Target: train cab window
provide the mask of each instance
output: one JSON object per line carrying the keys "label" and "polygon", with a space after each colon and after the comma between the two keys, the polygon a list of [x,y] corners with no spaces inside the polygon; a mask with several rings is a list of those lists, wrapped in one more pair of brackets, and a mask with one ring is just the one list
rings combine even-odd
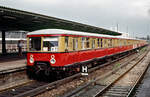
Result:
{"label": "train cab window", "polygon": [[51,52],[55,51],[53,52],[58,51],[58,37],[44,37],[43,42],[43,51],[53,51]]}
{"label": "train cab window", "polygon": [[28,43],[29,47],[29,50],[32,51],[41,51],[41,37],[32,37],[30,38],[29,39],[29,45]]}

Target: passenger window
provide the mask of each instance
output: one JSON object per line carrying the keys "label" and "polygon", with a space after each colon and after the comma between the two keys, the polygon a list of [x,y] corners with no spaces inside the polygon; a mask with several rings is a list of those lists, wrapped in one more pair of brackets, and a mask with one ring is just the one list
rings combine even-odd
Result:
{"label": "passenger window", "polygon": [[75,39],[73,37],[73,50],[75,50]]}
{"label": "passenger window", "polygon": [[104,43],[102,44],[104,44],[104,48],[107,48],[108,43],[107,45],[107,39],[104,39]]}
{"label": "passenger window", "polygon": [[99,39],[101,40],[101,48],[103,48],[103,39]]}
{"label": "passenger window", "polygon": [[68,37],[69,36],[65,37],[65,51],[68,51]]}
{"label": "passenger window", "polygon": [[116,39],[116,46],[118,47],[119,46],[118,43],[118,39]]}
{"label": "passenger window", "polygon": [[115,39],[114,44],[115,47],[117,47],[117,39]]}
{"label": "passenger window", "polygon": [[126,46],[126,40],[124,40],[124,46]]}
{"label": "passenger window", "polygon": [[108,46],[109,47],[111,47],[110,40],[110,39],[107,40]]}
{"label": "passenger window", "polygon": [[118,41],[118,46],[121,46],[121,42],[119,38]]}
{"label": "passenger window", "polygon": [[97,41],[98,49],[100,46],[100,39],[98,37]]}
{"label": "passenger window", "polygon": [[112,39],[112,47],[114,47],[114,41],[116,40]]}
{"label": "passenger window", "polygon": [[110,39],[110,46],[108,47],[112,47],[112,39]]}
{"label": "passenger window", "polygon": [[78,39],[77,38],[73,38],[73,50],[78,50]]}
{"label": "passenger window", "polygon": [[120,46],[120,40],[118,38],[117,43],[117,45]]}
{"label": "passenger window", "polygon": [[118,39],[116,39],[116,45],[118,48]]}
{"label": "passenger window", "polygon": [[90,45],[89,40],[91,39],[87,37],[86,40],[86,47],[89,48],[90,48]]}
{"label": "passenger window", "polygon": [[76,46],[75,44],[75,49],[78,50],[78,38],[75,38],[76,42],[75,41]]}
{"label": "passenger window", "polygon": [[121,39],[120,42],[120,46],[124,45],[123,44]]}
{"label": "passenger window", "polygon": [[92,42],[92,48],[95,48],[95,39],[93,37]]}
{"label": "passenger window", "polygon": [[85,37],[82,37],[82,39],[81,48],[83,49],[87,48],[85,46],[86,42]]}

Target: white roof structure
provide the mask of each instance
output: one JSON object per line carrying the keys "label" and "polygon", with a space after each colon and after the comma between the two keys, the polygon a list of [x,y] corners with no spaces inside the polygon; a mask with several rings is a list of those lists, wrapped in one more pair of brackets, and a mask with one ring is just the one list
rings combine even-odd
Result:
{"label": "white roof structure", "polygon": [[[13,40],[11,41],[18,40],[26,40],[26,38],[8,38],[4,39],[7,41],[8,40]],[[2,39],[3,38],[0,38],[0,42]]]}
{"label": "white roof structure", "polygon": [[60,34],[73,35],[87,36],[103,37],[110,38],[116,38],[129,39],[133,39],[131,38],[126,38],[119,36],[104,35],[100,34],[96,34],[85,32],[73,31],[69,30],[55,29],[44,29],[42,30],[38,30],[31,32],[27,33],[27,35],[43,35],[56,34]]}

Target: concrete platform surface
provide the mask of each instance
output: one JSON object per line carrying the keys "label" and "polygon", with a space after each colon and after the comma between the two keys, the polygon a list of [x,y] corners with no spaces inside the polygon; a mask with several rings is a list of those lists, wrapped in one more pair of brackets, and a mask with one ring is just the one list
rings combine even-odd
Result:
{"label": "concrete platform surface", "polygon": [[3,73],[17,69],[22,68],[22,69],[26,67],[26,59],[19,59],[21,60],[17,60],[5,62],[0,63],[0,73],[2,73],[3,71]]}
{"label": "concrete platform surface", "polygon": [[6,55],[8,56],[0,56],[0,63],[5,62],[18,60],[27,58],[26,57],[26,55],[21,56],[15,55],[9,56],[11,55]]}

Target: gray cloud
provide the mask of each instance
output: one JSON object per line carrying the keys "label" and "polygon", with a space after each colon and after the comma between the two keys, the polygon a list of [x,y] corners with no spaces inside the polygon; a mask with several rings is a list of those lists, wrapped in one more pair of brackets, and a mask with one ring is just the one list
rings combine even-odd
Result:
{"label": "gray cloud", "polygon": [[145,36],[149,34],[150,29],[149,30],[150,24],[150,19],[149,14],[150,16],[150,10],[149,5],[150,0],[1,0],[0,3],[1,6],[6,6],[23,10],[39,13],[64,19],[71,20],[83,23],[105,28],[110,29],[111,27],[115,27],[118,22],[119,26],[119,30],[123,32],[126,32],[127,28],[128,25],[130,35],[131,34],[132,36],[134,31],[135,36]]}

